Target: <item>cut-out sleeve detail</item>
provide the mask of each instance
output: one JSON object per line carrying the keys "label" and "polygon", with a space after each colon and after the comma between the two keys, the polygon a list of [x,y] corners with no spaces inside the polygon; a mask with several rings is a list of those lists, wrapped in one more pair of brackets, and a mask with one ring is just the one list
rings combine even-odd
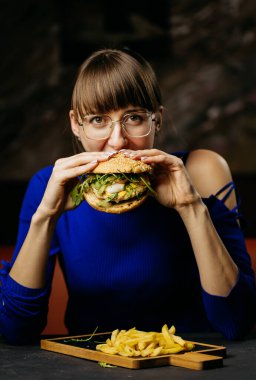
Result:
{"label": "cut-out sleeve detail", "polygon": [[[236,212],[238,212],[241,202],[237,192],[236,189],[235,183],[232,181],[230,181],[220,189],[215,194],[214,196],[219,198],[222,203],[223,201],[224,205],[226,201],[234,190],[235,192],[235,193],[237,201],[237,205],[231,209],[231,211]],[[221,197],[219,196],[223,194],[223,193],[225,194]]]}
{"label": "cut-out sleeve detail", "polygon": [[[223,186],[216,194],[204,199],[210,213],[215,228],[232,259],[239,269],[239,275],[238,280],[228,296],[224,297],[209,294],[203,290],[203,300],[208,320],[210,321],[216,330],[220,332],[229,339],[239,339],[245,335],[254,326],[256,319],[256,293],[255,276],[253,271],[250,257],[247,251],[243,231],[245,220],[238,210],[240,205],[240,199],[238,205],[231,209],[226,206],[225,202],[233,191],[237,191],[233,181]],[[240,223],[237,223],[238,218]]]}

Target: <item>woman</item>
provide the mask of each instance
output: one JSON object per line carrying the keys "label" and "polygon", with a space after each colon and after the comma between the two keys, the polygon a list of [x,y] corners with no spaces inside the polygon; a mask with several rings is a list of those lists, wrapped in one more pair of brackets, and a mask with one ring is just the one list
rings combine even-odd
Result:
{"label": "woman", "polygon": [[[82,153],[57,160],[54,166],[39,171],[32,179],[27,190],[21,212],[18,239],[11,264],[5,266],[2,276],[2,289],[0,307],[0,329],[6,340],[12,343],[24,343],[37,338],[45,326],[47,317],[47,307],[56,255],[59,255],[69,294],[69,299],[65,321],[70,334],[91,333],[97,326],[99,331],[109,331],[117,328],[126,329],[134,326],[144,330],[159,330],[164,323],[174,324],[178,332],[217,330],[230,339],[242,338],[251,328],[255,320],[256,290],[253,272],[239,225],[235,192],[229,168],[224,159],[214,152],[201,150],[184,153],[169,154],[153,148],[155,136],[161,128],[163,110],[160,91],[152,68],[142,57],[128,50],[114,50],[108,49],[93,53],[81,67],[74,89],[70,114],[71,128],[82,149]],[[121,149],[125,155],[149,164],[154,167],[156,196],[151,198],[135,210],[119,215],[106,214],[93,209],[85,202],[75,208],[69,193],[77,182],[78,177],[93,170],[99,164]],[[143,113],[142,129],[135,134],[130,122]],[[99,125],[104,127],[99,135]]]}

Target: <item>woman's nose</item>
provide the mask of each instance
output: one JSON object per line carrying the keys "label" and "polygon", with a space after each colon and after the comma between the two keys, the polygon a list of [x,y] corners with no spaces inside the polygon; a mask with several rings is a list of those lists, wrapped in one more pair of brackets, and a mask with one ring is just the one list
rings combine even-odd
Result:
{"label": "woman's nose", "polygon": [[115,122],[113,122],[112,132],[110,136],[108,141],[108,145],[110,145],[113,150],[119,150],[125,148],[127,144],[127,139],[125,135],[125,133],[119,120]]}

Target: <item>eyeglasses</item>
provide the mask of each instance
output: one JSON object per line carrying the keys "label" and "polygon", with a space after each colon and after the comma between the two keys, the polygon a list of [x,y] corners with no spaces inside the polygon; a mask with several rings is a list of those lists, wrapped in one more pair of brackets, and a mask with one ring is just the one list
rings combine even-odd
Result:
{"label": "eyeglasses", "polygon": [[116,123],[120,123],[122,128],[128,136],[137,138],[144,137],[150,134],[152,127],[153,122],[156,120],[151,117],[153,116],[152,112],[144,111],[136,111],[124,115],[120,120],[113,121],[110,116],[106,115],[88,115],[82,118],[82,123],[77,123],[81,126],[83,126],[86,137],[90,139],[97,140],[103,140],[109,138],[112,132],[112,129]]}

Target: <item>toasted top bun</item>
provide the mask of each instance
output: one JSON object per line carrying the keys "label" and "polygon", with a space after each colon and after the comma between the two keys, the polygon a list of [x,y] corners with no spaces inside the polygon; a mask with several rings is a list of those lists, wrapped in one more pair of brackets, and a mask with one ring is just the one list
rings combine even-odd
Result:
{"label": "toasted top bun", "polygon": [[121,153],[117,153],[106,161],[100,162],[96,168],[91,172],[94,173],[98,174],[123,173],[141,173],[146,172],[151,173],[153,168],[149,165],[139,160],[135,160],[125,156]]}

